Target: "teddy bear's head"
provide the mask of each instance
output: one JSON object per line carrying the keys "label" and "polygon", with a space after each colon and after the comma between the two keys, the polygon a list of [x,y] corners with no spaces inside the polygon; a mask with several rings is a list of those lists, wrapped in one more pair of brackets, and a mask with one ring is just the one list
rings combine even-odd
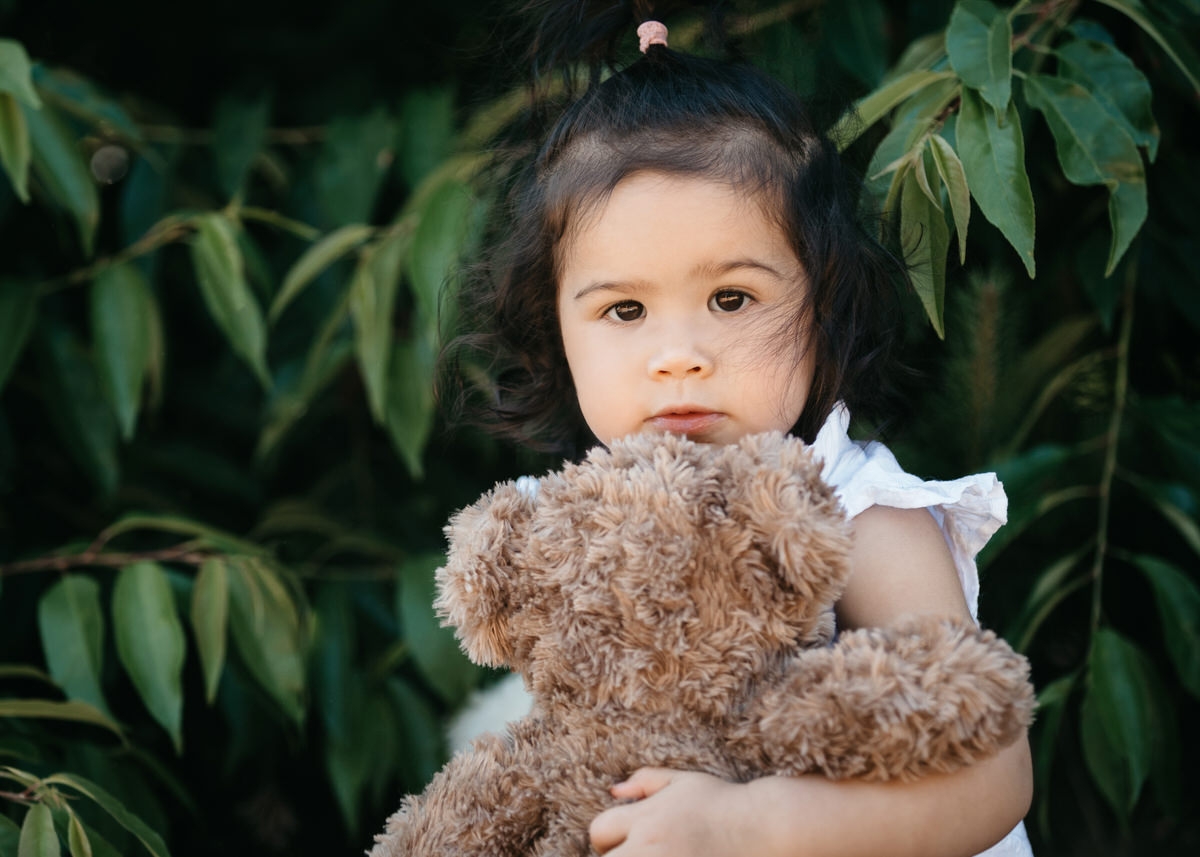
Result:
{"label": "teddy bear's head", "polygon": [[800,646],[824,644],[832,633],[831,608],[845,583],[850,536],[844,513],[802,442],[776,433],[748,437],[731,446],[702,445],[674,435],[637,436],[594,451],[584,461],[542,478],[535,491],[505,482],[456,515],[447,528],[450,549],[446,566],[438,571],[438,608],[477,662],[518,668],[541,704],[612,705],[645,711],[686,710],[717,713],[773,660]]}

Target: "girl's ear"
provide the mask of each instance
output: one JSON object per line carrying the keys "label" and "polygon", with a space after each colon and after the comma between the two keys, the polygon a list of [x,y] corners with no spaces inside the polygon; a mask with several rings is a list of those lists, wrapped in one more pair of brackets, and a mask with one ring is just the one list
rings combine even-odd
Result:
{"label": "girl's ear", "polygon": [[535,498],[511,482],[499,485],[475,503],[454,515],[445,530],[450,543],[446,565],[437,571],[436,577],[439,593],[434,605],[444,624],[454,626],[458,637],[470,658],[477,663],[490,666],[519,666],[512,663],[514,649],[510,621],[515,609],[522,576],[528,573],[522,562],[528,522],[536,505]]}
{"label": "girl's ear", "polygon": [[851,526],[834,492],[820,477],[821,465],[799,438],[770,433],[744,438],[730,454],[732,502],[737,508],[735,514],[744,521],[775,566],[780,582],[795,594],[803,604],[822,610],[832,605],[841,594],[849,574],[849,554],[852,543]]}

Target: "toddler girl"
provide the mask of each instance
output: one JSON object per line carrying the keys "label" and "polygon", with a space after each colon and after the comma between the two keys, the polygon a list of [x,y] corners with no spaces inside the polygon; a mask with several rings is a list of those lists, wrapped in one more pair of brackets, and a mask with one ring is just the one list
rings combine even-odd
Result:
{"label": "toddler girl", "polygon": [[[534,37],[543,57],[588,59],[637,25],[644,57],[589,87],[560,117],[514,189],[505,235],[461,298],[477,329],[465,342],[488,356],[497,376],[487,420],[505,435],[542,446],[603,443],[637,432],[678,432],[700,441],[726,443],[753,432],[788,430],[812,444],[855,527],[851,580],[836,610],[842,627],[886,625],[905,613],[974,616],[977,593],[976,552],[1005,519],[1005,497],[993,474],[929,483],[904,473],[883,445],[853,443],[846,434],[851,411],[885,418],[887,364],[895,331],[891,304],[906,269],[857,225],[849,180],[832,148],[791,92],[747,65],[674,52],[648,3],[573,3],[553,4]],[[972,855],[1030,855],[1021,820],[1030,800],[1031,778],[1027,742],[1023,740],[994,758],[959,772],[910,783],[833,782],[817,776],[730,783],[694,772],[642,768],[611,791],[621,803],[594,819],[589,832],[596,851],[613,855]]]}

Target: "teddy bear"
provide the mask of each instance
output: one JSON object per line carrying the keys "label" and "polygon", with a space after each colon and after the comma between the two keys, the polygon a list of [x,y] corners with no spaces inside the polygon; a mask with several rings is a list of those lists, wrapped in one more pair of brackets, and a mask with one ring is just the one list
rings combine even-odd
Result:
{"label": "teddy bear", "polygon": [[591,819],[614,803],[609,788],[644,765],[705,772],[737,783],[768,775],[823,774],[833,778],[909,779],[970,765],[1014,741],[1030,723],[1034,700],[1026,661],[997,636],[968,622],[914,616],[884,628],[835,632],[833,607],[846,583],[851,526],[803,441],[774,432],[715,447],[675,435],[633,436],[537,480],[502,483],[450,519],[448,561],[437,573],[437,609],[475,662],[519,670],[535,702],[531,714],[455,755],[420,795],[407,797],[377,839],[371,857],[411,855],[588,855]]}

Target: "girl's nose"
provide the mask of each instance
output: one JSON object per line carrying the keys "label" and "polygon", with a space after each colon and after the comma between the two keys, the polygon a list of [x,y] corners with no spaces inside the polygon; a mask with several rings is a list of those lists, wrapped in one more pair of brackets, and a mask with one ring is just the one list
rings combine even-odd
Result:
{"label": "girl's nose", "polygon": [[704,378],[711,374],[714,364],[709,356],[693,344],[684,344],[664,345],[652,356],[648,364],[649,374],[658,379],[665,380],[688,377]]}

